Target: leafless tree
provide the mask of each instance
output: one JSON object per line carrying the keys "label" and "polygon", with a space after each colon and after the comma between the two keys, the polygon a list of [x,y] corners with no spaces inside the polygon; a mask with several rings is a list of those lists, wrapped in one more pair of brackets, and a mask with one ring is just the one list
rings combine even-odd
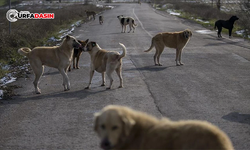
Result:
{"label": "leafless tree", "polygon": [[217,5],[216,3],[217,6],[217,8],[220,12],[221,4],[221,0],[217,0]]}

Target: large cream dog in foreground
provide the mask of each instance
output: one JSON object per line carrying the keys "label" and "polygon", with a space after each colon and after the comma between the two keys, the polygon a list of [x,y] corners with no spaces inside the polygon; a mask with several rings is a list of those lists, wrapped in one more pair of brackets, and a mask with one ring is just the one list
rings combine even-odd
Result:
{"label": "large cream dog in foreground", "polygon": [[18,51],[21,55],[26,56],[29,60],[32,69],[35,75],[35,79],[33,83],[35,88],[35,92],[40,95],[41,91],[38,86],[39,80],[43,73],[44,69],[44,65],[51,67],[56,68],[59,70],[63,77],[63,83],[64,89],[65,91],[70,90],[70,83],[67,74],[68,67],[69,67],[72,60],[73,52],[74,48],[80,47],[82,45],[72,36],[66,36],[66,37],[63,41],[60,46],[48,47],[36,47],[31,50],[31,49],[26,47],[22,48],[21,47]]}
{"label": "large cream dog in foreground", "polygon": [[151,45],[149,49],[144,51],[144,52],[148,52],[151,51],[155,46],[156,51],[154,57],[155,66],[156,65],[162,66],[160,63],[160,55],[161,55],[163,51],[165,46],[167,47],[176,49],[176,59],[175,59],[177,67],[178,66],[183,65],[183,63],[181,61],[182,52],[184,48],[192,36],[192,34],[191,30],[187,29],[186,30],[178,32],[168,32],[160,33],[156,35],[152,38]]}
{"label": "large cream dog in foreground", "polygon": [[181,121],[172,121],[165,118],[159,119],[141,112],[133,110],[127,107],[111,105],[109,105],[100,112],[95,114],[94,130],[97,132],[101,140],[101,147],[106,150],[164,150],[170,150],[174,149],[183,150],[197,149],[224,150],[232,150],[234,149],[230,140],[226,134],[217,127],[205,121],[195,121],[191,120]]}

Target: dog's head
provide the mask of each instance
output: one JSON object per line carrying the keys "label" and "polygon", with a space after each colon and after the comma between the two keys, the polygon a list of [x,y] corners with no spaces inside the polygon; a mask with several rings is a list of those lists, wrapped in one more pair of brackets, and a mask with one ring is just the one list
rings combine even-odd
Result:
{"label": "dog's head", "polygon": [[79,47],[79,50],[83,51],[84,48],[87,44],[89,40],[88,38],[86,41],[81,40],[77,40],[81,45],[81,47]]}
{"label": "dog's head", "polygon": [[233,16],[229,19],[229,21],[233,22],[239,19],[237,16]]}
{"label": "dog's head", "polygon": [[135,121],[124,111],[123,107],[110,105],[111,106],[107,106],[100,112],[95,114],[94,130],[96,131],[101,140],[101,147],[106,150],[112,149],[119,145],[121,141],[129,135],[132,128],[135,124]]}
{"label": "dog's head", "polygon": [[81,44],[77,41],[75,37],[67,35],[65,38],[65,40],[69,46],[71,46],[73,48],[80,48],[81,46]]}
{"label": "dog's head", "polygon": [[192,31],[188,29],[187,29],[183,31],[183,34],[184,38],[188,39],[192,37]]}
{"label": "dog's head", "polygon": [[94,47],[98,46],[96,42],[90,41],[92,42],[88,42],[83,49],[84,52],[91,52]]}
{"label": "dog's head", "polygon": [[116,17],[119,19],[124,17],[122,16],[124,15],[120,15]]}

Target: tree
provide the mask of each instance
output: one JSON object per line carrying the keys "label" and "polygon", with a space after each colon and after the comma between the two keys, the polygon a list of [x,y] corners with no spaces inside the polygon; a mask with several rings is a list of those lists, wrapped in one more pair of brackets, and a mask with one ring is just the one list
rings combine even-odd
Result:
{"label": "tree", "polygon": [[220,12],[221,4],[221,0],[217,0],[217,8]]}

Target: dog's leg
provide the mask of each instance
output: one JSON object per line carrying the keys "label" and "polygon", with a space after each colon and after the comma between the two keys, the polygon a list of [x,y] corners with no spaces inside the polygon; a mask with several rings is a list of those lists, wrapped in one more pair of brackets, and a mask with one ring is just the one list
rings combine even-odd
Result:
{"label": "dog's leg", "polygon": [[[183,49],[179,49],[179,51],[177,50],[178,51],[178,55],[179,65],[185,65],[181,62],[182,52]],[[177,61],[176,62],[177,64]]]}
{"label": "dog's leg", "polygon": [[[156,53],[157,51],[156,55],[157,61],[156,66],[158,63],[158,66],[162,66],[162,64],[160,64],[160,56],[162,53],[164,49],[164,46],[160,46],[159,44],[156,44],[156,49],[157,49]],[[156,61],[156,60],[155,59],[155,61]]]}
{"label": "dog's leg", "polygon": [[121,33],[123,33],[124,24],[123,26],[122,24],[122,29]]}
{"label": "dog's leg", "polygon": [[35,76],[35,80],[33,82],[35,89],[36,94],[41,94],[41,91],[38,86],[39,81],[42,75],[44,70],[44,66],[40,65],[42,64],[34,66],[34,64],[30,63],[33,71],[34,71]]}
{"label": "dog's leg", "polygon": [[182,54],[183,48],[182,50],[181,48],[179,56],[179,61],[180,65],[185,65],[181,62]]}
{"label": "dog's leg", "polygon": [[71,63],[68,68],[69,73],[71,70]]}
{"label": "dog's leg", "polygon": [[132,25],[133,31],[134,34],[135,29],[134,25]]}
{"label": "dog's leg", "polygon": [[70,84],[68,76],[65,70],[67,70],[67,68],[63,68],[62,70],[62,68],[58,68],[59,71],[63,77],[63,83],[64,91],[66,91],[70,90]]}
{"label": "dog's leg", "polygon": [[127,25],[124,25],[124,33],[126,33]]}
{"label": "dog's leg", "polygon": [[76,63],[75,65],[76,57],[73,56],[73,69],[76,69]]}
{"label": "dog's leg", "polygon": [[233,37],[231,36],[232,34],[232,28],[230,28],[229,31],[229,38]]}
{"label": "dog's leg", "polygon": [[108,66],[106,70],[107,75],[110,81],[110,84],[108,88],[105,89],[111,89],[113,81],[112,74],[112,72],[115,70],[113,69],[109,66]]}
{"label": "dog's leg", "polygon": [[180,66],[180,64],[178,62],[180,55],[179,56],[180,52],[180,49],[177,48],[176,51],[176,57],[175,62],[176,60],[176,66]]}
{"label": "dog's leg", "polygon": [[101,86],[105,86],[105,72],[102,72],[102,82]]}
{"label": "dog's leg", "polygon": [[156,61],[157,53],[158,53],[157,50],[157,48],[154,56],[154,62],[157,67],[158,65]]}
{"label": "dog's leg", "polygon": [[130,33],[131,29],[132,31],[131,24],[129,24],[130,30],[128,33]]}
{"label": "dog's leg", "polygon": [[90,73],[90,78],[89,83],[87,87],[84,89],[89,89],[89,88],[91,84],[92,79],[94,74],[94,70],[91,70]]}
{"label": "dog's leg", "polygon": [[218,33],[218,38],[222,38],[221,34],[222,28],[223,27],[218,27],[218,31],[217,35]]}
{"label": "dog's leg", "polygon": [[76,64],[76,69],[79,69],[79,63],[80,53],[77,57]]}
{"label": "dog's leg", "polygon": [[116,72],[120,80],[120,84],[119,88],[123,88],[123,79],[121,75],[121,63],[120,65],[116,70]]}

